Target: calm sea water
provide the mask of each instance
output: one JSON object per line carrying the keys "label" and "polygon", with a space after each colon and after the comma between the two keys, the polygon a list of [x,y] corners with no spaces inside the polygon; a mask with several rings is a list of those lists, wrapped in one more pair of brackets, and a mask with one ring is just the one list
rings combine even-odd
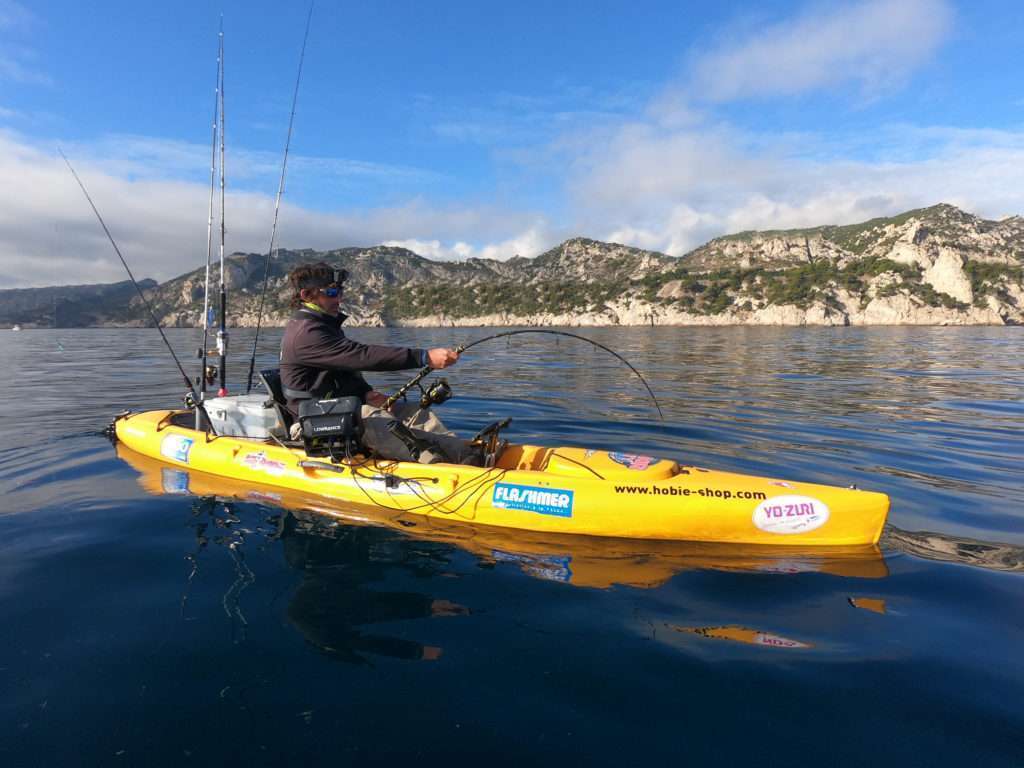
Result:
{"label": "calm sea water", "polygon": [[[439,411],[450,427],[469,432],[500,416],[513,416],[513,439],[644,452],[710,467],[881,490],[892,496],[891,523],[878,558],[754,554],[709,546],[551,540],[457,528],[343,523],[306,506],[276,501],[265,489],[230,489],[207,478],[163,474],[159,465],[123,461],[99,432],[114,413],[179,403],[180,381],[154,330],[73,330],[2,332],[0,366],[6,372],[0,438],[0,765],[420,764],[767,765],[1024,765],[1024,385],[1021,328],[1001,329],[600,329],[581,332],[618,350],[646,374],[666,414],[659,422],[640,383],[612,358],[577,341],[530,337],[481,345],[448,373],[457,396]],[[481,336],[484,330],[355,330],[356,338],[385,343],[452,344]],[[197,334],[171,330],[170,336],[189,366]],[[240,375],[251,337],[240,331],[232,336]],[[280,333],[267,333],[259,359],[272,363]],[[394,387],[401,377],[375,376],[379,388]]]}

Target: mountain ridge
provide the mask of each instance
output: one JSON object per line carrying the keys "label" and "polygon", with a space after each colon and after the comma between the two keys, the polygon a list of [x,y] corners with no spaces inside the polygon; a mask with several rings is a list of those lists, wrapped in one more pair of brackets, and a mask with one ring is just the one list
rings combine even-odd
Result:
{"label": "mountain ridge", "polygon": [[[300,263],[319,259],[349,270],[351,277],[342,302],[354,325],[447,325],[786,324],[838,325],[859,324],[1015,324],[1024,321],[1024,217],[1011,216],[998,221],[982,219],[947,203],[853,224],[740,232],[715,238],[679,257],[584,237],[574,237],[536,256],[498,260],[433,261],[400,246],[345,247],[325,251],[281,249],[271,263],[263,325],[282,325],[290,313],[286,272]],[[171,326],[201,325],[204,266],[145,289],[162,324]],[[225,259],[231,326],[255,326],[266,257],[256,253],[237,253]],[[80,307],[74,315],[93,325],[146,325],[137,296],[107,311],[86,312]],[[0,290],[0,323],[46,324],[8,310],[15,291],[65,291],[59,288]]]}

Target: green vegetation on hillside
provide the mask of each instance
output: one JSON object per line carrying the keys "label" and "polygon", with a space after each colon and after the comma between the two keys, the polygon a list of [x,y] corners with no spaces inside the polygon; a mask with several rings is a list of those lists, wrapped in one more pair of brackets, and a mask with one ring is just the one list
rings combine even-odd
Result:
{"label": "green vegetation on hillside", "polygon": [[386,316],[396,319],[438,314],[456,317],[471,317],[480,315],[505,313],[517,315],[544,313],[558,314],[599,309],[607,302],[619,297],[623,285],[608,283],[584,283],[553,281],[540,281],[533,283],[518,283],[507,281],[456,285],[443,285],[421,283],[397,287],[389,291],[384,302]]}
{"label": "green vegetation on hillside", "polygon": [[968,260],[964,266],[964,270],[970,280],[975,299],[976,306],[985,306],[985,296],[993,295],[1001,301],[1010,302],[1011,298],[1005,286],[1005,281],[1016,282],[1019,286],[1024,280],[1024,267]]}
{"label": "green vegetation on hillside", "polygon": [[899,279],[879,290],[880,295],[891,295],[903,289],[922,300],[927,305],[961,309],[966,307],[949,295],[936,292],[927,284],[922,282],[920,268],[898,263],[886,258],[871,257],[855,261],[841,268],[834,262],[822,259],[790,269],[742,268],[723,268],[708,273],[692,274],[682,267],[656,275],[650,275],[639,282],[642,297],[651,302],[658,302],[657,294],[668,282],[679,281],[677,304],[686,311],[704,314],[717,314],[728,308],[739,298],[750,297],[771,305],[790,304],[805,309],[817,300],[829,304],[834,302],[832,290],[842,288],[856,295],[865,293],[869,280],[885,273],[891,273]]}

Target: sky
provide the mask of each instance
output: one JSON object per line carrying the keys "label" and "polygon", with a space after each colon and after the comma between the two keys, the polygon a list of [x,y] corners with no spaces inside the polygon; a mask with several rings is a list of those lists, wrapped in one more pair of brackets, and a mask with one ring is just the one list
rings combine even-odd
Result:
{"label": "sky", "polygon": [[[570,237],[583,236],[681,255],[716,236],[744,230],[844,224],[946,201],[991,219],[1024,213],[1024,86],[1020,53],[1024,6],[1019,0],[853,0],[841,2],[547,2],[345,3],[321,1],[315,5],[302,73],[278,233],[280,247],[320,249],[395,243],[433,259],[532,257]],[[0,0],[0,288],[124,280],[123,269],[57,150],[63,149],[82,178],[136,276],[166,279],[206,263],[210,152],[219,24],[225,29],[226,250],[266,253],[307,11],[302,3],[243,1],[155,3]]]}

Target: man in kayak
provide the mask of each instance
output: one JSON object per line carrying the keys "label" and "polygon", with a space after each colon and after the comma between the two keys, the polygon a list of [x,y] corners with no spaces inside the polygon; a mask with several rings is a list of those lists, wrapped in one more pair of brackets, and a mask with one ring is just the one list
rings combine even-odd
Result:
{"label": "man in kayak", "polygon": [[361,371],[395,371],[426,367],[442,370],[458,361],[458,351],[445,348],[424,349],[363,344],[348,338],[342,329],[346,315],[340,312],[340,299],[347,273],[320,262],[301,265],[290,272],[288,278],[294,293],[291,304],[296,310],[288,321],[281,344],[280,375],[287,408],[294,418],[298,416],[298,404],[301,399],[355,396],[363,400],[364,441],[375,453],[386,458],[411,460],[410,450],[386,427],[397,417],[418,436],[434,444],[437,450],[420,457],[422,462],[443,459],[462,460],[467,444],[448,431],[433,413],[409,403],[397,403],[390,412],[382,410],[387,396],[371,388]]}

